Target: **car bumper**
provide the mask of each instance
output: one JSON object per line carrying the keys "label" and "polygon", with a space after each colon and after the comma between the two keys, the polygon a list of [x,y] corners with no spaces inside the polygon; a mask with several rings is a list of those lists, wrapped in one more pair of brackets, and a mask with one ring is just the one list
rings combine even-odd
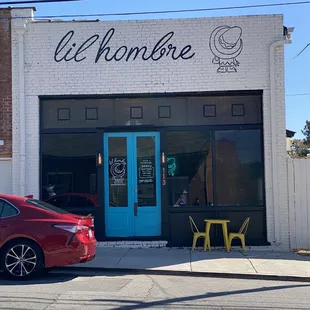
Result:
{"label": "car bumper", "polygon": [[85,263],[91,261],[95,258],[96,254],[92,255],[90,255],[84,256],[80,258],[80,263]]}
{"label": "car bumper", "polygon": [[94,259],[96,255],[96,246],[97,242],[95,238],[93,240],[86,243],[72,244],[58,251],[51,253],[45,254],[45,267],[48,268],[59,267],[71,265],[88,262]]}
{"label": "car bumper", "polygon": [[94,259],[96,255],[96,249],[97,241],[95,240],[89,243],[84,245],[84,254],[80,256],[79,261],[79,263],[84,263],[90,261]]}

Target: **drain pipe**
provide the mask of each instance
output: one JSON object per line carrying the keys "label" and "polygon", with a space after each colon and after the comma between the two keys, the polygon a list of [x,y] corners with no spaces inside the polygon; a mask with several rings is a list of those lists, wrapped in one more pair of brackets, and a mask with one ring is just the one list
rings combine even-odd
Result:
{"label": "drain pipe", "polygon": [[18,91],[19,99],[18,97],[19,131],[19,159],[18,157],[19,165],[19,178],[18,187],[19,195],[25,196],[26,188],[26,131],[25,90],[25,70],[24,47],[24,36],[26,29],[28,21],[19,17],[27,15],[23,9],[12,9],[12,17],[14,18],[12,21],[12,29],[16,34],[17,43],[18,67],[16,70],[18,70],[18,82],[16,83],[18,87]]}
{"label": "drain pipe", "polygon": [[278,187],[277,183],[278,179],[277,151],[276,113],[276,97],[275,74],[275,48],[282,45],[292,43],[290,39],[290,33],[293,32],[293,28],[289,28],[291,32],[285,37],[287,38],[271,43],[269,52],[270,66],[270,103],[271,135],[272,161],[272,180],[273,194],[274,220],[274,238],[276,245],[280,245],[280,212],[278,204]]}
{"label": "drain pipe", "polygon": [[16,68],[13,65],[13,70],[18,71],[18,79],[14,80],[12,84],[12,92],[18,94],[18,101],[13,100],[14,105],[18,105],[18,113],[16,117],[19,122],[19,132],[15,132],[13,127],[13,135],[19,135],[19,152],[18,156],[14,157],[13,164],[16,165],[18,161],[19,175],[19,181],[14,186],[21,196],[25,196],[26,192],[26,116],[25,93],[25,66],[24,43],[24,37],[28,23],[34,20],[34,14],[35,8],[12,8],[11,12],[12,22],[11,20],[12,33],[12,37],[16,38],[17,43],[15,49],[13,49],[14,54],[16,50],[16,60],[18,60]]}
{"label": "drain pipe", "polygon": [[25,123],[26,125],[25,106],[25,88],[24,65],[24,33],[19,30],[18,37],[19,61],[19,103],[20,125],[19,123],[20,129],[20,186],[20,195],[25,197],[26,169],[26,128]]}

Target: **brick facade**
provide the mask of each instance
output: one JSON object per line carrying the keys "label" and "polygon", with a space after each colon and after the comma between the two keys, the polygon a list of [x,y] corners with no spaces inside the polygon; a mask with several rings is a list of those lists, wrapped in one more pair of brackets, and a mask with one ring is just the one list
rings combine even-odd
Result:
{"label": "brick facade", "polygon": [[[39,107],[39,95],[89,95],[191,92],[237,90],[263,90],[264,151],[266,204],[268,242],[287,248],[289,244],[286,162],[284,81],[284,49],[282,44],[273,50],[274,64],[270,63],[270,48],[272,43],[283,39],[283,15],[262,15],[260,16],[249,16],[210,18],[126,21],[90,22],[28,22],[24,35],[25,77],[25,113],[26,123],[25,127],[26,145],[25,149],[27,183],[25,185],[25,194],[33,194],[39,196],[40,138],[39,133],[40,120]],[[211,34],[223,25],[236,26],[242,29],[243,50],[236,58],[238,65],[235,72],[221,73],[210,48]],[[13,116],[14,127],[13,190],[17,195],[20,191],[20,132],[18,107],[20,93],[18,75],[19,70],[18,55],[19,48],[18,37],[18,29],[13,35]],[[162,37],[171,31],[175,32],[169,43],[176,47],[175,56],[183,49],[184,58],[175,60],[171,56],[163,57],[156,61],[152,59],[142,59],[143,51],[133,60],[134,54],[127,59],[129,50],[134,47],[147,47],[147,56]],[[110,53],[106,56],[107,48],[96,63],[99,47],[106,33],[113,27],[115,31],[108,44],[102,47],[109,47]],[[55,50],[62,38],[71,30],[75,32],[69,44],[63,48],[65,40],[60,46],[55,60]],[[271,104],[270,66],[274,67],[276,96]],[[76,50],[89,38],[88,43],[83,45],[74,60],[74,53],[66,57],[71,61],[60,61],[71,47]],[[94,35],[98,35],[99,39],[86,50],[86,45],[90,45]],[[277,178],[273,178],[273,164],[277,165]],[[275,132],[276,142],[272,137],[272,124],[275,124]],[[16,10],[16,14],[22,16],[29,15],[21,10]],[[110,58],[115,54],[119,60],[111,59],[107,61],[105,57]],[[276,113],[271,115],[271,105],[275,106]],[[272,145],[276,145],[276,152],[272,151]]]}
{"label": "brick facade", "polygon": [[0,140],[4,140],[4,145],[0,145],[0,157],[6,157],[10,158],[12,155],[12,77],[11,44],[11,9],[0,9],[0,121]]}

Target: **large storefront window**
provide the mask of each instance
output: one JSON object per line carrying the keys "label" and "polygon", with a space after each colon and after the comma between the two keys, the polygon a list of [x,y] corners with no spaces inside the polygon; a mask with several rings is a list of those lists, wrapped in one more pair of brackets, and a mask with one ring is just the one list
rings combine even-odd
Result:
{"label": "large storefront window", "polygon": [[200,206],[213,205],[212,172],[212,162],[211,135],[211,131],[170,131],[167,136],[167,163],[168,169],[167,173],[168,197],[168,202],[169,206],[182,206],[187,205]]}
{"label": "large storefront window", "polygon": [[[262,149],[261,130],[257,129],[246,130],[246,129],[238,130],[216,130],[214,133],[214,143],[212,143],[212,131],[170,131],[167,135],[167,168],[168,202],[169,206],[260,206],[264,204],[263,183],[264,174]],[[211,149],[214,144],[214,150]],[[211,161],[214,157],[215,161]]]}
{"label": "large storefront window", "polygon": [[74,213],[87,215],[95,212],[98,206],[97,185],[96,148],[97,147],[96,134],[45,134],[41,136],[42,171],[41,176],[41,198],[56,206],[67,210]]}
{"label": "large storefront window", "polygon": [[224,130],[215,132],[215,151],[216,161],[215,165],[216,181],[216,201],[217,205],[227,206],[232,205],[237,206],[241,205],[254,206],[263,205],[263,172],[262,151],[261,130]]}

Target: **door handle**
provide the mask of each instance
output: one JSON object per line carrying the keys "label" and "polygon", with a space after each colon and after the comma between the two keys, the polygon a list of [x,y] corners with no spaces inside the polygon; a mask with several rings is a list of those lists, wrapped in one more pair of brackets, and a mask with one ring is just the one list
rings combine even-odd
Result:
{"label": "door handle", "polygon": [[138,204],[136,201],[134,204],[134,216],[137,216],[138,214]]}

